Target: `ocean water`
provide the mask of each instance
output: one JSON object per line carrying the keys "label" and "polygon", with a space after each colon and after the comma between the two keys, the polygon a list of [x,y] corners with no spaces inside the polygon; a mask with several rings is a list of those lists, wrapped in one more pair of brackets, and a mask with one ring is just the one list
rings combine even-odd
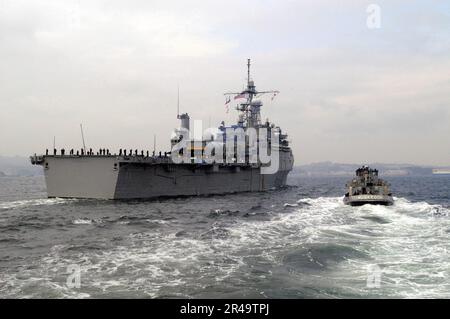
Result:
{"label": "ocean water", "polygon": [[46,199],[44,177],[0,177],[0,298],[415,298],[450,298],[450,176],[410,177],[387,177],[396,198],[395,205],[390,207],[376,206],[349,207],[342,204],[346,178],[306,178],[290,175],[288,188],[268,192],[146,201],[115,201]]}

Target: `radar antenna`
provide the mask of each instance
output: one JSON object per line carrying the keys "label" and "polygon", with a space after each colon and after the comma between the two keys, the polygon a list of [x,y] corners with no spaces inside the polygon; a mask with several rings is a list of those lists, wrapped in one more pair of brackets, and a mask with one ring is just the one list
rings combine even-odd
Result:
{"label": "radar antenna", "polygon": [[86,149],[84,136],[83,127],[81,123],[80,124],[81,135],[82,139],[83,147],[84,152],[86,152]]}
{"label": "radar antenna", "polygon": [[[258,103],[258,106],[251,107],[252,103],[254,97],[258,96],[258,97],[268,93],[277,94],[280,92],[276,90],[264,91],[257,91],[254,83],[251,79],[250,73],[251,59],[247,59],[247,87],[240,92],[228,92],[223,94],[230,100],[232,95],[236,99],[246,99],[246,101],[238,104],[235,109],[239,112],[238,124],[244,126],[249,127],[259,125],[260,119],[259,121],[260,115],[259,114],[262,103]],[[255,124],[254,119],[257,119]]]}

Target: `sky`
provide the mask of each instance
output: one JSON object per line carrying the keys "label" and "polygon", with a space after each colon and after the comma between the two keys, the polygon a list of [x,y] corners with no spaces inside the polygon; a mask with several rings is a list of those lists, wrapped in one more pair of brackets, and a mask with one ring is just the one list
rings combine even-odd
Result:
{"label": "sky", "polygon": [[57,148],[80,148],[82,144],[80,128],[82,122],[87,147],[117,149],[153,149],[153,136],[157,135],[157,150],[169,151],[171,133],[177,125],[177,87],[180,87],[180,109],[195,119],[204,120],[204,126],[217,126],[223,119],[228,125],[236,121],[236,111],[226,112],[224,92],[240,90],[246,84],[246,58],[252,58],[252,77],[259,90],[279,90],[280,94],[272,102],[270,96],[263,98],[262,116],[279,125],[289,136],[296,164],[329,161],[345,163],[405,163],[440,166],[450,166],[450,3],[446,1],[363,1],[283,1],[277,0],[177,1],[86,1],[82,0],[54,1],[0,0],[0,155],[7,156],[39,154],[52,147],[54,136]]}

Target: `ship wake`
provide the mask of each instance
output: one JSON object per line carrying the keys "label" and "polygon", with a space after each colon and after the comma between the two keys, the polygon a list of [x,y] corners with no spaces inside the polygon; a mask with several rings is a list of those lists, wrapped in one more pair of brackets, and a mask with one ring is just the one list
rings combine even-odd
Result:
{"label": "ship wake", "polygon": [[[6,284],[0,292],[4,296],[23,295],[33,284],[41,287],[28,297],[39,296],[44,289],[52,297],[100,297],[104,296],[151,297],[247,297],[252,298],[269,297],[273,298],[282,297],[450,297],[450,264],[447,253],[450,248],[450,227],[449,208],[424,202],[413,202],[403,198],[396,198],[394,206],[371,206],[351,207],[343,204],[341,197],[306,198],[269,205],[260,204],[254,215],[232,214],[213,215],[196,211],[178,212],[146,229],[143,223],[122,223],[118,220],[111,223],[98,223],[92,218],[69,219],[68,223],[77,229],[95,231],[105,227],[141,227],[116,241],[97,238],[97,242],[57,244],[32,267],[23,267],[18,278],[14,273],[2,273],[1,278]],[[81,289],[70,289],[65,284],[67,266],[73,264],[81,266]],[[367,283],[374,276],[380,279],[375,286]],[[50,204],[30,201],[38,205]],[[149,220],[143,213],[142,220]],[[62,203],[58,200],[50,200],[54,203]],[[134,205],[149,205],[147,202]]]}

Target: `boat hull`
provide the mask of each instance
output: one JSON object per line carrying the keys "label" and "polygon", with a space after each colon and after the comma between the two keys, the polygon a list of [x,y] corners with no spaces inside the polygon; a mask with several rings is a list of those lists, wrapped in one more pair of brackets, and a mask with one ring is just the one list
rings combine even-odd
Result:
{"label": "boat hull", "polygon": [[394,204],[394,200],[393,200],[392,196],[384,195],[354,195],[352,196],[345,196],[343,200],[345,204],[353,206],[361,206],[367,204],[376,205],[380,205],[389,206]]}
{"label": "boat hull", "polygon": [[290,153],[286,152],[280,156],[280,168],[275,174],[261,174],[261,168],[250,165],[194,164],[154,163],[151,159],[141,158],[124,159],[123,157],[105,156],[47,156],[38,165],[43,165],[48,197],[106,199],[146,199],[150,198],[188,196],[264,191],[285,186],[288,173],[292,168],[293,159]]}

